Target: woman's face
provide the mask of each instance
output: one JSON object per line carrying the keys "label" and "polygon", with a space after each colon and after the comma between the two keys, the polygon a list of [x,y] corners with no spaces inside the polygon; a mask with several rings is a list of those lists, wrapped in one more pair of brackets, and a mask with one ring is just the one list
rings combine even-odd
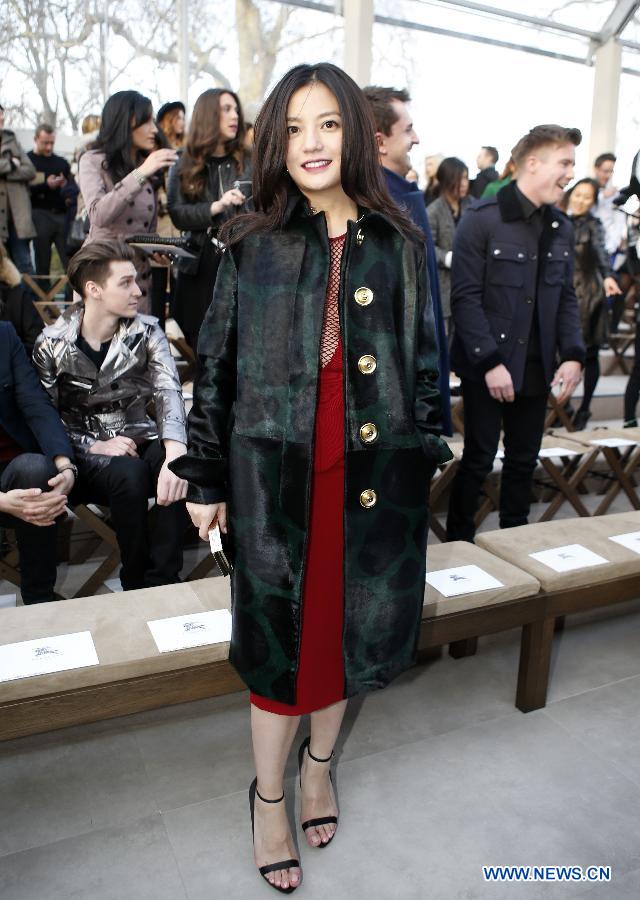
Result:
{"label": "woman's face", "polygon": [[427,180],[434,178],[438,167],[438,163],[435,157],[429,156],[425,158],[425,173]]}
{"label": "woman's face", "polygon": [[239,113],[238,106],[233,96],[227,93],[220,94],[219,124],[220,134],[220,140],[225,143],[232,140],[237,136],[239,124]]}
{"label": "woman's face", "polygon": [[132,144],[135,149],[145,152],[150,152],[156,149],[156,142],[155,137],[157,133],[157,127],[152,116],[150,119],[132,130],[131,134]]}
{"label": "woman's face", "polygon": [[288,146],[286,165],[291,177],[300,190],[307,195],[332,190],[341,185],[342,120],[337,99],[322,82],[314,82],[297,90],[290,99],[287,110]]}
{"label": "woman's face", "polygon": [[174,134],[178,136],[183,136],[185,129],[185,113],[179,109],[174,112],[173,119],[173,126]]}
{"label": "woman's face", "polygon": [[468,172],[466,169],[461,176],[459,192],[459,199],[463,199],[464,197],[468,196],[469,188],[469,181]]}
{"label": "woman's face", "polygon": [[576,186],[571,194],[569,202],[569,210],[573,216],[578,216],[584,215],[589,211],[596,201],[594,189],[592,185],[585,183]]}

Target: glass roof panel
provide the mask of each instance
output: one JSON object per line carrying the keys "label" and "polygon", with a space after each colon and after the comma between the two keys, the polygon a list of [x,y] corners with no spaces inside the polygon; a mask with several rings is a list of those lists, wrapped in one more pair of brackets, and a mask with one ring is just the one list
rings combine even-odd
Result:
{"label": "glass roof panel", "polygon": [[[472,0],[470,7],[475,2],[478,7],[493,8],[497,11],[493,15],[485,10],[458,7],[443,0],[407,0],[403,3],[396,0],[376,0],[375,5],[376,13],[380,15],[397,16],[399,7],[404,7],[404,17],[418,21],[434,17],[440,18],[443,12],[452,19],[462,15],[466,23],[466,30],[474,30],[477,22],[483,19],[496,23],[504,23],[504,17],[498,13],[513,13],[517,16],[526,16],[548,20],[582,31],[599,32],[616,5],[617,0],[533,0],[525,5],[517,0]],[[535,29],[535,25],[527,25],[523,24],[519,27]]]}
{"label": "glass roof panel", "polygon": [[434,0],[376,0],[375,10],[376,15],[419,25],[427,29],[437,29],[443,32],[478,37],[481,42],[490,43],[498,41],[516,47],[526,47],[570,57],[576,61],[586,61],[589,49],[589,34],[574,34],[571,30],[556,31],[528,23],[511,20],[485,12],[481,14]]}
{"label": "glass roof panel", "polygon": [[640,44],[640,11],[638,11],[622,32],[620,38],[621,36],[622,41],[631,41]]}
{"label": "glass roof panel", "polygon": [[482,5],[491,6],[504,11],[520,13],[535,17],[552,19],[557,22],[578,28],[598,32],[616,5],[617,0],[530,0],[526,4],[515,0],[478,0]]}

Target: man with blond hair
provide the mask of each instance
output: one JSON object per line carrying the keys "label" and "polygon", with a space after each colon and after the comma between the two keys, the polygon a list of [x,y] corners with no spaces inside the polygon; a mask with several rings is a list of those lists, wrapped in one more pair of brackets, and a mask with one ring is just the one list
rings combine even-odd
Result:
{"label": "man with blond hair", "polygon": [[465,440],[462,460],[453,484],[447,526],[448,539],[474,540],[474,519],[482,484],[492,468],[503,428],[505,454],[502,471],[499,517],[501,528],[526,524],[529,511],[532,478],[543,434],[547,399],[550,388],[557,388],[560,404],[569,398],[580,381],[585,353],[573,280],[574,237],[571,222],[556,206],[574,175],[575,148],[582,141],[579,130],[555,125],[540,125],[520,139],[511,153],[516,167],[514,180],[493,196],[472,206],[458,226],[454,243],[451,294],[453,322],[452,367],[461,377],[465,420]]}

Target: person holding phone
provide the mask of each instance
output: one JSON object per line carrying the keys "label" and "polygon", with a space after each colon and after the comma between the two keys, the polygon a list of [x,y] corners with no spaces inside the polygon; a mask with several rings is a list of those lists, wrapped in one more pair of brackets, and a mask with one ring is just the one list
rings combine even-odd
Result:
{"label": "person holding phone", "polygon": [[[162,173],[176,161],[178,155],[174,149],[164,146],[165,140],[155,124],[151,101],[135,90],[117,92],[109,97],[102,111],[100,131],[92,148],[83,154],[79,163],[79,186],[89,216],[90,228],[85,245],[96,240],[115,239],[122,240],[132,235],[155,232],[157,217],[157,192],[162,182]],[[136,253],[135,265],[141,294],[139,312],[151,313],[151,259],[142,253]]]}
{"label": "person holding phone", "polygon": [[219,261],[216,239],[220,227],[232,217],[246,210],[251,193],[251,173],[250,156],[245,147],[245,126],[240,100],[235,93],[226,89],[209,89],[199,96],[195,104],[184,151],[170,172],[167,192],[169,213],[175,226],[187,233],[199,250],[196,259],[179,259],[173,314],[191,346],[196,347],[199,330],[212,297]]}
{"label": "person holding phone", "polygon": [[54,153],[56,133],[50,124],[42,123],[35,128],[33,149],[27,154],[36,171],[36,176],[30,185],[33,221],[36,229],[36,237],[33,241],[37,274],[49,276],[50,272],[52,244],[56,247],[62,266],[66,268],[68,258],[66,246],[67,226],[67,212],[70,207],[75,205],[78,190],[71,173],[70,165],[66,159]]}

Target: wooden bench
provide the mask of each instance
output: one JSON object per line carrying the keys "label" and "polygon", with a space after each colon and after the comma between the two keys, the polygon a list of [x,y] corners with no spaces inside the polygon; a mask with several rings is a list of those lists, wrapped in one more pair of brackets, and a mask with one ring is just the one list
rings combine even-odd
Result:
{"label": "wooden bench", "polygon": [[[640,531],[640,511],[589,518],[568,519],[522,526],[506,530],[486,532],[476,536],[477,545],[535,577],[540,582],[542,590],[536,601],[534,621],[524,624],[521,645],[520,668],[516,705],[524,712],[545,707],[553,639],[557,619],[573,613],[583,612],[640,597],[640,555],[610,540],[609,536]],[[531,557],[531,553],[569,545],[580,544],[607,560],[605,564],[559,573]]]}
{"label": "wooden bench", "polygon": [[[100,665],[53,674],[0,683],[0,740],[80,723],[98,720],[243,689],[244,685],[228,663],[228,643],[163,654],[158,652],[146,623],[150,620],[212,609],[228,608],[230,603],[230,580],[217,577],[189,583],[0,611],[0,642],[8,643],[88,630],[92,633]],[[505,630],[534,620],[539,584],[535,578],[473,545],[461,541],[428,548],[429,571],[474,563],[502,582],[503,586],[473,594],[445,597],[429,585],[425,585],[424,616],[420,639],[421,651],[448,644],[453,657],[470,655],[478,636]]]}
{"label": "wooden bench", "polygon": [[[0,637],[2,644],[87,630],[92,633],[100,665],[58,673],[0,683],[0,740],[242,690],[244,685],[228,662],[228,643],[224,643],[162,654],[158,652],[146,623],[150,620],[230,606],[229,580],[217,577],[183,584],[26,607],[0,610]],[[607,536],[640,530],[640,512],[612,516],[549,522],[479,535],[477,545],[460,542],[428,546],[428,572],[475,564],[502,583],[501,587],[448,597],[426,584],[419,649],[425,651],[448,644],[451,657],[467,656],[475,652],[478,637],[518,627],[523,628],[515,705],[525,712],[545,705],[553,633],[557,617],[640,597],[640,556],[609,540]],[[568,543],[580,543],[609,560],[605,565],[559,575],[529,557],[528,553]]]}
{"label": "wooden bench", "polygon": [[91,631],[100,665],[0,683],[0,741],[72,725],[105,719],[140,711],[241,690],[244,686],[228,662],[228,643],[212,645],[167,653],[159,653],[146,621],[229,607],[229,580],[219,577],[190,583],[0,610],[0,642],[4,644],[83,631]]}
{"label": "wooden bench", "polygon": [[[618,494],[623,490],[633,509],[640,509],[640,496],[635,478],[640,467],[640,428],[619,429],[603,427],[586,431],[574,432],[569,435],[563,435],[561,431],[553,433],[584,447],[594,448],[596,453],[592,470],[597,462],[604,464],[604,486],[600,492],[603,496],[593,515],[598,516],[605,514]],[[621,440],[621,447],[607,446],[592,442],[611,439],[615,443],[616,439]]]}
{"label": "wooden bench", "polygon": [[449,644],[449,654],[455,659],[475,653],[478,637],[507,630],[535,619],[537,598],[541,586],[536,578],[469,542],[455,541],[438,545],[429,545],[427,553],[427,569],[429,573],[474,564],[501,582],[502,586],[482,591],[446,597],[430,584],[426,584],[419,649],[424,650]]}

